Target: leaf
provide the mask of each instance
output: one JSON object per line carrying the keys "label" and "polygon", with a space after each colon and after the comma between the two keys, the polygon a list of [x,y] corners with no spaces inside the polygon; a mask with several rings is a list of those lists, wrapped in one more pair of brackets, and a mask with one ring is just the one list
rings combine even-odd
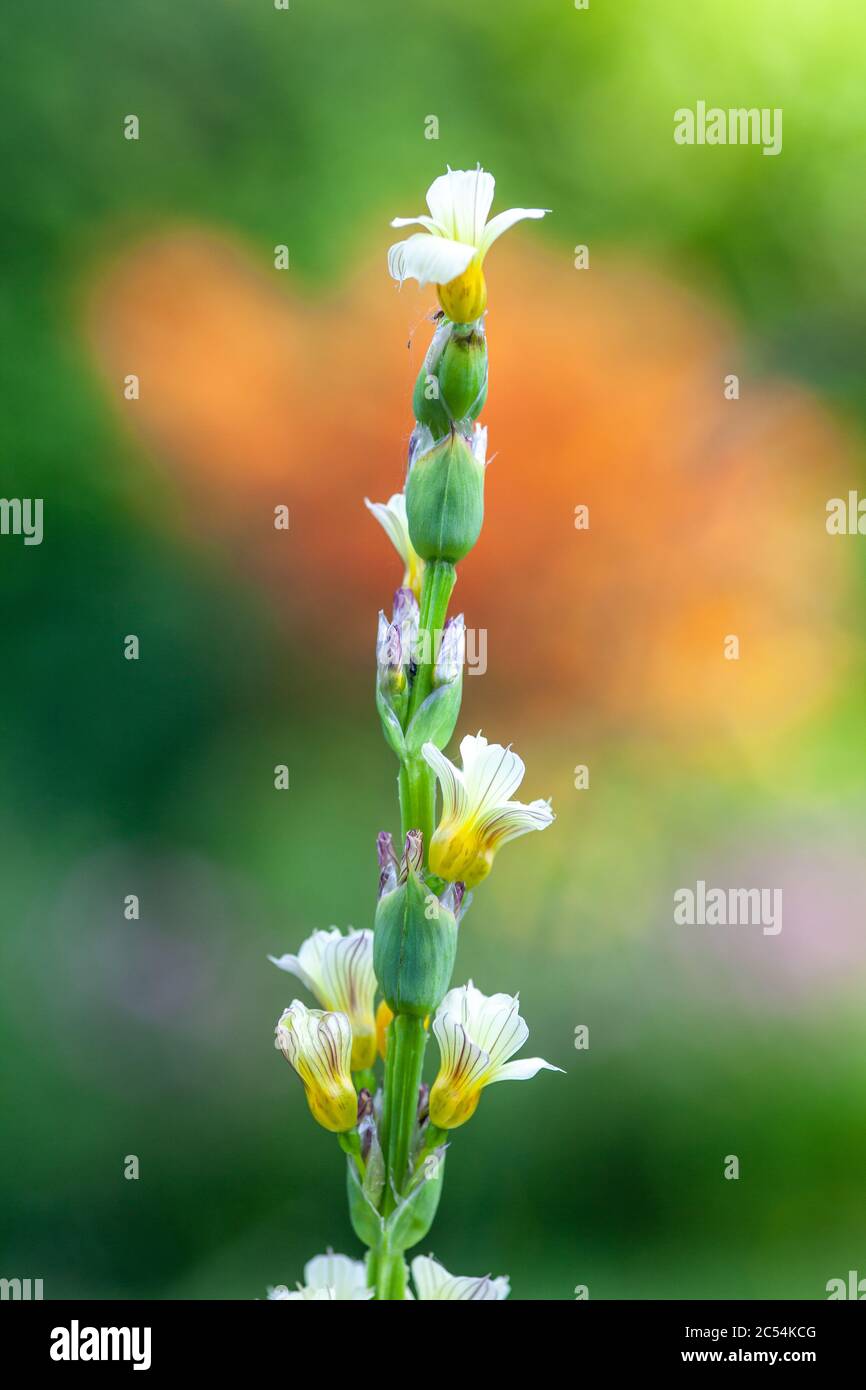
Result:
{"label": "leaf", "polygon": [[356,1235],[362,1243],[372,1248],[378,1248],[384,1228],[384,1222],[362,1187],[354,1160],[350,1157],[347,1162],[347,1188],[350,1219]]}
{"label": "leaf", "polygon": [[423,744],[428,741],[433,742],[437,748],[444,748],[452,736],[460,710],[462,694],[462,670],[457,679],[433,691],[424,701],[413,717],[406,732],[405,747],[410,758],[420,756]]}
{"label": "leaf", "polygon": [[386,741],[401,761],[405,760],[407,753],[406,744],[401,724],[395,713],[382,694],[377,685],[376,694],[376,703]]}
{"label": "leaf", "polygon": [[442,1149],[435,1152],[436,1163],[423,1168],[420,1177],[385,1223],[385,1229],[391,1249],[404,1251],[422,1240],[430,1230],[437,1211],[442,1191],[445,1153]]}

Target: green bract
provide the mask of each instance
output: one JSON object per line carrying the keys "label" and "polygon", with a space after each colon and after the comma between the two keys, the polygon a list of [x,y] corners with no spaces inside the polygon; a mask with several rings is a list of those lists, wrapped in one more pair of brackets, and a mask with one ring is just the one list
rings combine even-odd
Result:
{"label": "green bract", "polygon": [[379,899],[376,915],[374,938],[374,969],[382,993],[393,1014],[405,1013],[422,1019],[434,1013],[448,989],[453,969],[457,942],[457,923],[451,911],[443,905],[417,872],[410,867],[406,879]]}
{"label": "green bract", "polygon": [[487,391],[488,366],[486,338],[482,322],[467,332],[452,331],[442,353],[438,367],[438,376],[440,400],[452,421],[475,420],[482,409]]}
{"label": "green bract", "polygon": [[474,547],[482,526],[484,510],[484,450],[486,433],[478,428],[472,444],[460,433],[453,432],[413,459],[406,486],[406,505],[410,539],[415,550],[425,561],[442,560],[455,564]]}

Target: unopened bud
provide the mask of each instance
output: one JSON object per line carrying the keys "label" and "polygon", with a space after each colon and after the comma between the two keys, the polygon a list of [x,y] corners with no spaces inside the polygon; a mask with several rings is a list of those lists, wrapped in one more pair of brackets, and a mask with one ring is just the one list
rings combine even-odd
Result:
{"label": "unopened bud", "polygon": [[460,675],[465,660],[465,622],[463,614],[447,619],[433,673],[433,684],[434,688],[453,683]]}
{"label": "unopened bud", "polygon": [[434,1013],[449,986],[456,952],[457,924],[451,912],[441,906],[434,915],[428,911],[432,890],[422,876],[423,841],[420,831],[409,831],[397,886],[380,898],[376,912],[374,942],[374,970],[388,1008],[395,1014],[404,1013],[423,1018]]}
{"label": "unopened bud", "polygon": [[406,686],[406,676],[403,667],[402,640],[399,628],[387,620],[383,611],[379,612],[376,656],[379,684],[383,693],[394,695],[402,693]]}
{"label": "unopened bud", "polygon": [[438,365],[439,395],[452,421],[475,420],[483,407],[487,394],[488,364],[486,337],[483,323],[474,326],[471,331],[452,331],[444,348]]}
{"label": "unopened bud", "polygon": [[407,518],[413,547],[424,560],[442,560],[455,564],[470,551],[478,538],[483,520],[486,453],[486,430],[477,425],[471,440],[456,431],[421,453],[424,440],[420,438],[412,459],[406,487]]}
{"label": "unopened bud", "polygon": [[398,869],[398,863],[391,834],[383,831],[377,835],[377,855],[380,873],[379,877],[378,896],[382,897],[384,893],[389,892],[397,885]]}

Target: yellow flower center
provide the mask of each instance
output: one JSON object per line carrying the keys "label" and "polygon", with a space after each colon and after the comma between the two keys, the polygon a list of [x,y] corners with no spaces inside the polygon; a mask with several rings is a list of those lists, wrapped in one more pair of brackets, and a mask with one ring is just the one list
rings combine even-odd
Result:
{"label": "yellow flower center", "polygon": [[459,324],[469,324],[478,319],[485,309],[487,302],[487,289],[480,260],[476,256],[463,274],[445,284],[436,286],[440,304],[445,313],[452,322]]}
{"label": "yellow flower center", "polygon": [[354,1127],[357,1122],[357,1096],[353,1087],[349,1084],[339,1084],[326,1088],[312,1080],[308,1081],[302,1076],[307,1100],[313,1117],[322,1126],[333,1133],[343,1133]]}
{"label": "yellow flower center", "polygon": [[430,869],[434,875],[451,882],[463,882],[469,890],[473,888],[489,874],[492,864],[495,850],[486,843],[471,824],[456,824],[442,823],[434,833],[430,846]]}
{"label": "yellow flower center", "polygon": [[470,1119],[476,1110],[481,1094],[482,1086],[475,1086],[470,1089],[457,1083],[452,1076],[437,1078],[431,1089],[429,1101],[431,1123],[443,1129],[452,1129],[460,1126]]}

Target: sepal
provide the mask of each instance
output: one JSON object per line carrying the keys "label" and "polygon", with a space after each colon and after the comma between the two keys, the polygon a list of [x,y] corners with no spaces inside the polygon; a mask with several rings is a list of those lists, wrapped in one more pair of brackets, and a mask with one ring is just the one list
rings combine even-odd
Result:
{"label": "sepal", "polygon": [[377,683],[376,692],[376,706],[379,714],[383,732],[386,741],[398,758],[402,761],[407,757],[407,748],[403,728],[397,714]]}
{"label": "sepal", "polygon": [[380,896],[376,913],[374,937],[374,970],[386,1003],[395,1014],[404,1013],[423,1019],[434,1012],[447,991],[453,971],[457,940],[457,922],[453,913],[436,895],[423,877],[421,869],[421,834],[410,830],[397,886]]}
{"label": "sepal", "polygon": [[354,1161],[350,1157],[347,1161],[347,1188],[350,1219],[354,1232],[362,1243],[372,1248],[378,1248],[385,1226],[384,1221],[364,1189]]}
{"label": "sepal", "polygon": [[428,1233],[435,1218],[442,1192],[445,1155],[445,1145],[429,1157],[435,1158],[435,1164],[422,1168],[409,1189],[385,1223],[384,1228],[390,1247],[397,1251],[405,1251],[423,1239]]}

